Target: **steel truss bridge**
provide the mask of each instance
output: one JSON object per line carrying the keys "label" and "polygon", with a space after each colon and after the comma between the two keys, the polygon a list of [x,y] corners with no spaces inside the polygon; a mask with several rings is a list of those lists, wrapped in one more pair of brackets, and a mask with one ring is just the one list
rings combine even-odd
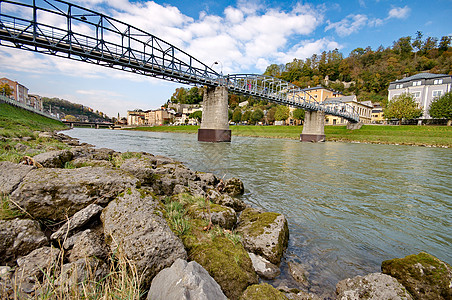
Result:
{"label": "steel truss bridge", "polygon": [[244,74],[222,75],[184,51],[161,39],[140,29],[105,15],[68,2],[57,0],[0,0],[0,45],[67,58],[138,74],[191,85],[205,85],[210,87],[225,86],[232,92],[256,97],[280,104],[288,105],[310,111],[322,111],[326,114],[342,117],[354,123],[359,121],[359,116],[352,106],[339,102],[319,103],[306,91],[288,82],[273,77],[253,74]]}

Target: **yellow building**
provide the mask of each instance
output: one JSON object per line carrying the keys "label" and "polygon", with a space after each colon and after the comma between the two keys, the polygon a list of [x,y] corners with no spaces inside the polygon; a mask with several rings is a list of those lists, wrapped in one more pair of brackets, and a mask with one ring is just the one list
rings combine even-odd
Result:
{"label": "yellow building", "polygon": [[155,126],[159,126],[165,124],[169,124],[172,120],[174,117],[171,113],[166,110],[162,109],[159,109],[155,110],[150,110],[145,112],[145,123],[146,125]]}
{"label": "yellow building", "polygon": [[128,111],[127,114],[127,124],[129,125],[136,126],[145,125],[145,112],[141,111]]}
{"label": "yellow building", "polygon": [[[350,96],[346,96],[326,98],[323,102],[328,106],[334,106],[336,101],[339,101],[345,104],[347,104],[353,107],[354,111],[359,114],[360,122],[367,124],[371,124],[371,118],[373,106],[371,101],[358,102],[355,94]],[[327,115],[325,117],[325,125],[345,125],[348,121],[343,118],[335,116]]]}
{"label": "yellow building", "polygon": [[343,94],[337,91],[336,91],[326,88],[320,86],[316,86],[318,87],[315,87],[303,89],[303,91],[309,94],[314,100],[318,102],[322,102],[326,100],[324,99],[330,98],[334,98],[343,96]]}
{"label": "yellow building", "polygon": [[376,124],[382,124],[386,122],[385,118],[384,117],[383,109],[380,104],[375,104],[372,110],[371,123]]}

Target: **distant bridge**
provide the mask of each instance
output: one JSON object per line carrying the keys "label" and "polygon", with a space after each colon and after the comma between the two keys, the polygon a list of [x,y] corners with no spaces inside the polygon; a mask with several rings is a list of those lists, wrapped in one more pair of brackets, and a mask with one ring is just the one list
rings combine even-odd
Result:
{"label": "distant bridge", "polygon": [[102,14],[65,1],[55,0],[0,0],[0,45],[67,58],[143,75],[186,84],[214,87],[223,86],[232,92],[257,97],[272,102],[291,106],[309,111],[319,111],[327,114],[341,117],[353,123],[359,122],[359,116],[352,106],[339,102],[334,105],[319,103],[304,90],[288,82],[273,77],[251,74],[221,75],[210,67],[178,48],[153,35],[128,24]]}
{"label": "distant bridge", "polygon": [[107,127],[113,129],[115,128],[115,124],[111,122],[93,122],[89,121],[85,122],[81,121],[74,121],[62,120],[63,123],[70,126],[72,128],[76,126],[84,127],[91,126],[89,127],[94,127],[97,129],[101,127]]}

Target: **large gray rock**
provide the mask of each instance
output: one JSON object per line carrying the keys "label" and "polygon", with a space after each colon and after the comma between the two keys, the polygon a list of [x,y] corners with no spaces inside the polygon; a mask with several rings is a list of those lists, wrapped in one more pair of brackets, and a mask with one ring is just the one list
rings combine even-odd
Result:
{"label": "large gray rock", "polygon": [[80,259],[84,259],[89,257],[93,257],[103,259],[107,258],[108,248],[104,241],[104,237],[102,233],[94,231],[87,229],[80,234],[75,241],[72,249],[68,258],[69,262],[74,262]]}
{"label": "large gray rock", "polygon": [[18,257],[27,255],[34,250],[40,248],[48,242],[47,238],[41,230],[39,223],[37,221],[25,219],[16,219],[10,220],[0,220],[0,264],[10,263]]}
{"label": "large gray rock", "polygon": [[29,165],[17,164],[10,162],[6,161],[2,161],[0,164],[0,194],[9,194],[13,192],[18,186],[23,179],[34,167]]}
{"label": "large gray rock", "polygon": [[73,231],[83,226],[89,222],[93,218],[100,214],[103,208],[96,204],[91,204],[76,213],[59,229],[51,235],[51,239],[54,240],[58,239],[66,235],[70,236]]}
{"label": "large gray rock", "polygon": [[11,198],[29,213],[36,218],[44,218],[54,220],[64,220],[90,204],[94,203],[102,205],[106,204],[113,199],[120,193],[131,187],[135,187],[139,181],[135,178],[121,170],[113,170],[99,167],[95,168],[87,167],[76,169],[57,169],[41,168],[30,171],[16,190],[11,194]]}
{"label": "large gray rock", "polygon": [[410,255],[403,258],[384,261],[382,263],[382,272],[396,278],[410,293],[416,299],[452,299],[452,266],[425,252],[422,252],[416,255]]}
{"label": "large gray rock", "polygon": [[280,269],[275,265],[271,263],[266,259],[260,256],[253,253],[248,253],[253,265],[253,267],[258,275],[262,278],[269,279],[273,279],[279,275],[280,275]]}
{"label": "large gray rock", "polygon": [[142,184],[147,185],[152,185],[155,181],[157,176],[154,173],[153,169],[156,163],[152,156],[143,156],[139,158],[132,158],[125,160],[119,168],[132,174],[140,180]]}
{"label": "large gray rock", "polygon": [[217,191],[214,189],[210,189],[207,194],[209,198],[212,202],[223,206],[227,206],[232,208],[237,212],[243,211],[247,206],[244,202],[236,198],[234,198],[226,194],[221,194]]}
{"label": "large gray rock", "polygon": [[226,179],[223,191],[231,196],[236,196],[240,195],[244,193],[244,187],[243,183],[240,179],[236,178],[231,178],[227,180]]}
{"label": "large gray rock", "polygon": [[147,299],[150,300],[171,300],[188,299],[206,300],[210,299],[214,300],[227,299],[217,282],[213,279],[203,267],[194,261],[187,263],[187,261],[181,259],[177,259],[170,268],[167,268],[159,272],[152,281],[151,287],[149,291]]}
{"label": "large gray rock", "polygon": [[69,162],[73,157],[73,153],[69,150],[54,150],[56,151],[51,151],[39,154],[33,157],[36,162],[40,163],[43,167],[48,168],[63,168],[66,162]]}
{"label": "large gray rock", "polygon": [[412,299],[411,295],[406,290],[395,278],[381,273],[373,273],[365,276],[358,276],[340,281],[336,286],[336,300],[353,300],[368,299],[391,300],[405,299],[406,300]]}
{"label": "large gray rock", "polygon": [[148,288],[153,277],[164,268],[171,266],[174,261],[179,258],[186,259],[187,254],[181,241],[171,230],[166,222],[158,212],[159,203],[150,195],[148,195],[142,191],[131,189],[111,202],[102,212],[101,219],[104,226],[104,234],[112,252],[118,250],[136,265],[138,273],[143,274],[143,288]]}
{"label": "large gray rock", "polygon": [[[107,275],[109,270],[108,265],[104,261],[94,258],[82,258],[78,260],[70,263],[63,264],[60,276],[57,279],[56,283],[61,291],[69,290],[73,290],[75,286],[81,283],[98,282],[103,279]],[[81,285],[80,288],[84,288]]]}
{"label": "large gray rock", "polygon": [[101,160],[91,159],[83,157],[79,157],[71,161],[72,165],[77,168],[85,167],[89,166],[94,167],[101,167],[112,168],[113,166],[113,164],[109,161],[105,160]]}
{"label": "large gray rock", "polygon": [[246,250],[264,257],[274,264],[279,264],[283,255],[284,250],[287,248],[289,236],[288,224],[286,218],[281,214],[270,212],[262,212],[252,208],[246,208],[240,216],[237,232],[242,233],[242,242]]}
{"label": "large gray rock", "polygon": [[56,248],[52,247],[43,247],[33,251],[29,254],[23,257],[17,259],[17,263],[18,267],[16,270],[15,275],[18,280],[21,281],[35,282],[43,277],[46,271],[49,269],[55,268],[60,254],[60,250]]}

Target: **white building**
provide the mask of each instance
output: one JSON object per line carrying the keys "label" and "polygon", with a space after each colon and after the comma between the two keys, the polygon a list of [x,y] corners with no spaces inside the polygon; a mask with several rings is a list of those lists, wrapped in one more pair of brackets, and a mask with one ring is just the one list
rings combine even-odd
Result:
{"label": "white building", "polygon": [[388,89],[388,100],[390,101],[394,97],[404,93],[411,94],[419,105],[423,108],[424,112],[423,116],[420,118],[428,119],[430,118],[428,111],[431,103],[435,98],[440,97],[446,93],[451,91],[452,81],[452,76],[444,74],[420,73],[409,77],[391,82]]}

